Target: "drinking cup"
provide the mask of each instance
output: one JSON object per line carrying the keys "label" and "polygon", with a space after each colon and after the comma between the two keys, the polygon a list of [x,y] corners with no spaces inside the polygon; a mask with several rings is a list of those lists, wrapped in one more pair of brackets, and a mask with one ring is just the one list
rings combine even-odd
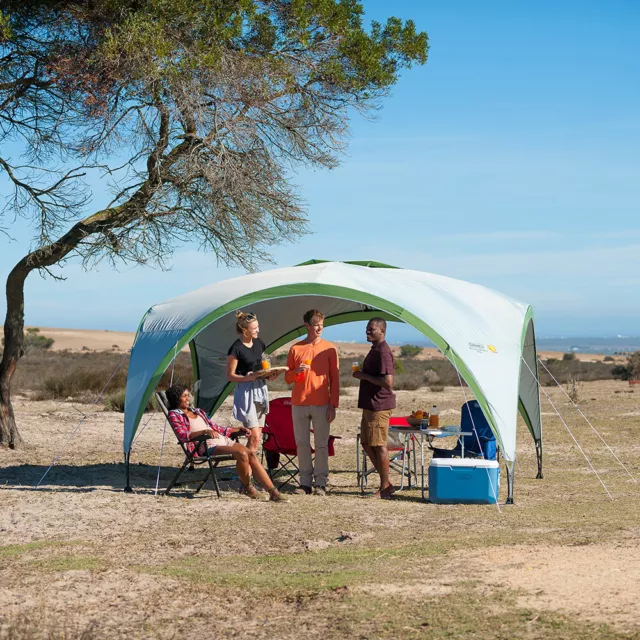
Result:
{"label": "drinking cup", "polygon": [[354,373],[360,370],[360,366],[359,362],[353,362],[352,365],[352,372],[354,372]]}

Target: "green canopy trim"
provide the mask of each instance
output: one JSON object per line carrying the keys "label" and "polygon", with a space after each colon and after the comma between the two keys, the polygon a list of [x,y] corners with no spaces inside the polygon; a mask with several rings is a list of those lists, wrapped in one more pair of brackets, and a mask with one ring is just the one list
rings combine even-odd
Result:
{"label": "green canopy trim", "polygon": [[[317,295],[352,301],[371,307],[374,311],[362,311],[362,318],[356,318],[350,313],[351,319],[340,321],[337,315],[333,324],[385,314],[392,317],[397,321],[402,321],[412,326],[433,342],[454,365],[473,392],[483,410],[500,446],[504,449],[501,439],[488,403],[480,386],[463,360],[435,330],[418,317],[388,300],[362,291],[340,286],[312,282],[283,285],[252,292],[228,302],[205,316],[186,331],[174,347],[167,352],[147,386],[136,416],[134,435],[141,419],[146,405],[164,372],[168,367],[173,357],[201,331],[216,320],[229,313],[262,301],[297,296]],[[271,351],[281,345],[301,334],[297,328],[270,345]]]}

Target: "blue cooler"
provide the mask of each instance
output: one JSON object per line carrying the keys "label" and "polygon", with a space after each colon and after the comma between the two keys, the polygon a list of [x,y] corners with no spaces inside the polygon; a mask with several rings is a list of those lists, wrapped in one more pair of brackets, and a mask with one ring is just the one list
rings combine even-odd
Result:
{"label": "blue cooler", "polygon": [[499,493],[500,467],[498,461],[490,460],[466,458],[433,458],[430,462],[428,472],[429,500],[434,503],[496,504]]}

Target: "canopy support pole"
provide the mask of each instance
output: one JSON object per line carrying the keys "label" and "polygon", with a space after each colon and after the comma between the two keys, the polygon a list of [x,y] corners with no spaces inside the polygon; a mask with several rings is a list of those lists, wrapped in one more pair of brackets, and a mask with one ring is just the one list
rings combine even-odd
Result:
{"label": "canopy support pole", "polygon": [[124,493],[134,493],[130,485],[130,452],[126,452],[124,456],[125,462],[125,482]]}
{"label": "canopy support pole", "polygon": [[537,474],[536,479],[543,479],[542,466],[542,443],[540,439],[536,439],[535,442],[538,470]]}
{"label": "canopy support pole", "polygon": [[508,494],[506,504],[514,504],[513,494],[514,490],[514,466],[512,461],[506,461],[507,480],[508,488]]}

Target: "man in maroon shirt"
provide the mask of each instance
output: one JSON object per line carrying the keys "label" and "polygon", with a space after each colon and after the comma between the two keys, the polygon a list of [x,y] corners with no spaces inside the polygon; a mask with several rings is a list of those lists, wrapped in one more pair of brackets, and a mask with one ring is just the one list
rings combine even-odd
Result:
{"label": "man in maroon shirt", "polygon": [[361,425],[361,440],[362,446],[380,476],[380,490],[376,495],[384,499],[390,499],[392,493],[398,489],[389,482],[389,456],[387,447],[388,441],[389,418],[396,406],[396,397],[392,390],[394,379],[394,358],[390,348],[385,340],[386,332],[386,321],[381,318],[372,318],[368,323],[366,329],[367,341],[372,343],[371,349],[363,363],[362,370],[353,373],[353,377],[360,380],[358,407],[363,410]]}

